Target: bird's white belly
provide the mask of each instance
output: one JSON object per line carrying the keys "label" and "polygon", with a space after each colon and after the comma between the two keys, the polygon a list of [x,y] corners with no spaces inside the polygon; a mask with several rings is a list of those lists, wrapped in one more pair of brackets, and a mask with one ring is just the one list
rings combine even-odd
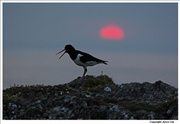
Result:
{"label": "bird's white belly", "polygon": [[80,57],[84,55],[78,54],[75,60],[72,61],[76,62],[74,63],[80,66],[82,66],[86,68],[88,66],[93,66],[100,63],[97,62],[95,61],[89,61],[84,63],[80,61]]}
{"label": "bird's white belly", "polygon": [[76,64],[80,66],[86,67],[86,64],[80,61],[81,60],[74,59],[76,60],[73,60],[75,64]]}
{"label": "bird's white belly", "polygon": [[89,61],[85,63],[84,63],[79,60],[76,59],[74,60],[75,64],[76,64],[80,66],[86,67],[89,66],[93,66],[97,64],[100,64],[94,61]]}

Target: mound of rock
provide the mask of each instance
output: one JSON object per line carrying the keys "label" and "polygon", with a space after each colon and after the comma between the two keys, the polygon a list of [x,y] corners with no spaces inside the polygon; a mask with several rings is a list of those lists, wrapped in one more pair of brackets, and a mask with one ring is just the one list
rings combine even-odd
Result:
{"label": "mound of rock", "polygon": [[26,119],[56,120],[67,119],[97,119],[114,119],[112,120],[121,119],[129,120],[132,119],[143,119],[150,120],[163,119],[161,120],[167,119],[178,120],[178,89],[167,84],[161,81],[157,81],[154,83],[147,83],[149,82],[139,83],[135,82],[123,84],[115,84],[111,78],[106,75],[97,76],[97,77],[88,75],[82,78],[78,78],[74,80],[69,83],[52,86],[37,85],[27,86],[14,86],[10,88],[3,90],[3,119],[11,120]]}

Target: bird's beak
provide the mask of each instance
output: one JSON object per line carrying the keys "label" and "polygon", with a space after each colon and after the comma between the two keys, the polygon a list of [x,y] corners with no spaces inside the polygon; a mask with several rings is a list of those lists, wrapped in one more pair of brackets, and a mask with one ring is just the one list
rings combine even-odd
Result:
{"label": "bird's beak", "polygon": [[63,50],[57,53],[56,55],[59,54],[64,51],[64,52],[59,58],[59,59],[66,53],[66,49],[63,49]]}

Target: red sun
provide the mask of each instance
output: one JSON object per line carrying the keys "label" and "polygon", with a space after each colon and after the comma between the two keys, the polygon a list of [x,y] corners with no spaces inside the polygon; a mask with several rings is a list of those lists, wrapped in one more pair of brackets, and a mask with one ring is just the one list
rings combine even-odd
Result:
{"label": "red sun", "polygon": [[102,39],[115,40],[120,40],[124,38],[125,34],[123,30],[124,29],[122,29],[119,27],[115,25],[109,25],[104,27],[100,30],[99,34]]}

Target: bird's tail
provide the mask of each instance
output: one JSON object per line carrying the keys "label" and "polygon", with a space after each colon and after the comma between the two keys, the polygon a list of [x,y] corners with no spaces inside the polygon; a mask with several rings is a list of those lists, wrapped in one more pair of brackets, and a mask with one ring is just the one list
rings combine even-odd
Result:
{"label": "bird's tail", "polygon": [[107,62],[109,61],[102,61],[103,64],[108,65]]}

